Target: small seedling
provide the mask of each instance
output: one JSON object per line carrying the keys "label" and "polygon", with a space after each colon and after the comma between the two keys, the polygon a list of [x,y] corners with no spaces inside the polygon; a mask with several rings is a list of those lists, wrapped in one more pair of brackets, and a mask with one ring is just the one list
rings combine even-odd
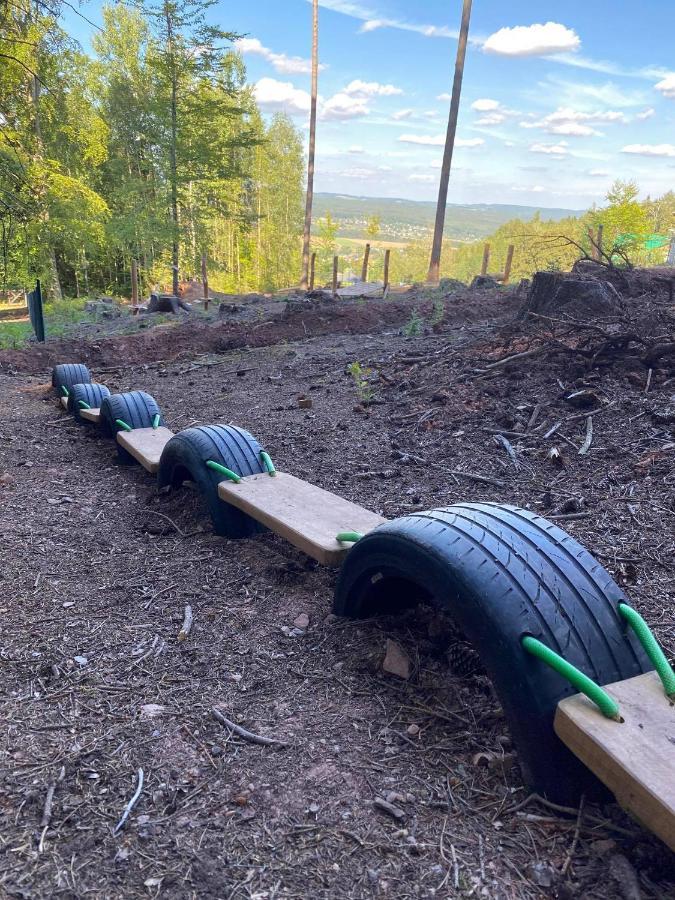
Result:
{"label": "small seedling", "polygon": [[431,324],[436,325],[441,323],[445,314],[445,303],[443,299],[439,298],[433,302],[433,311],[431,319]]}
{"label": "small seedling", "polygon": [[360,401],[363,405],[367,405],[373,400],[374,392],[368,380],[373,373],[372,369],[362,367],[360,363],[355,361],[347,367],[347,372],[352,378],[355,385],[358,397]]}
{"label": "small seedling", "polygon": [[419,336],[422,332],[423,321],[416,308],[412,312],[411,317],[407,324],[404,326],[403,331],[404,335],[408,337]]}

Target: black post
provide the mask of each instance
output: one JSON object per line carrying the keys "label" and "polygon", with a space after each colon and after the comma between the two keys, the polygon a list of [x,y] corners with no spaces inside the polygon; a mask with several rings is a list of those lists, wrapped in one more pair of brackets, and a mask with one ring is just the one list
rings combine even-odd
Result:
{"label": "black post", "polygon": [[38,342],[45,342],[45,330],[40,280],[38,278],[35,289],[28,294],[28,303],[30,320]]}

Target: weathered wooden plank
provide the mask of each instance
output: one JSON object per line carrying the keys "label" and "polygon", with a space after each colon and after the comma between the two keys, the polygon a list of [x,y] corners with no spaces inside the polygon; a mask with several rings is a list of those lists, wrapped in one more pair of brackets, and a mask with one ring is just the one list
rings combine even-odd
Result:
{"label": "weathered wooden plank", "polygon": [[142,428],[129,431],[117,431],[117,441],[125,449],[148,471],[153,474],[157,472],[162,451],[174,434],[170,429],[163,427],[155,428]]}
{"label": "weathered wooden plank", "polygon": [[675,705],[666,697],[661,683],[655,671],[609,685],[605,688],[619,703],[622,722],[606,719],[584,695],[577,694],[558,703],[554,726],[556,733],[572,751],[614,794],[619,804],[666,843],[671,849],[675,851]]}
{"label": "weathered wooden plank", "polygon": [[266,474],[244,477],[241,482],[223,481],[217,486],[220,498],[245,512],[324,565],[340,565],[350,547],[337,541],[336,536],[339,532],[352,531],[367,533],[385,521],[381,516],[336,495],[286,473],[278,472],[274,478]]}
{"label": "weathered wooden plank", "polygon": [[80,412],[80,417],[86,420],[95,424],[99,424],[101,416],[100,412],[100,408],[93,408],[89,409],[82,409]]}

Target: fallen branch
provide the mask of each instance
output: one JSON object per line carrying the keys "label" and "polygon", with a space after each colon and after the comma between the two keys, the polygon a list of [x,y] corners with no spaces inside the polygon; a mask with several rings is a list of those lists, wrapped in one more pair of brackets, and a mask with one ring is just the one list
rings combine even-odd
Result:
{"label": "fallen branch", "polygon": [[497,479],[471,472],[459,470],[449,470],[449,474],[457,476],[462,476],[478,482],[487,484],[504,489],[506,483],[498,479]]}
{"label": "fallen branch", "polygon": [[586,436],[584,441],[578,452],[579,455],[583,455],[587,454],[591,447],[593,438],[593,417],[589,415],[586,421]]}
{"label": "fallen branch", "polygon": [[131,812],[138,801],[141,795],[144,783],[144,773],[142,768],[139,768],[137,775],[138,783],[136,791],[125,808],[119,821],[113,831],[113,835],[116,835],[124,826]]}
{"label": "fallen branch", "polygon": [[516,469],[519,469],[520,465],[515,450],[509,441],[501,433],[496,435],[495,436],[495,440],[503,446]]}
{"label": "fallen branch", "polygon": [[42,853],[44,849],[44,839],[50,823],[52,816],[53,801],[57,785],[61,783],[65,777],[65,766],[62,766],[58,776],[49,786],[47,792],[43,809],[42,817],[40,822],[41,834],[38,848],[38,852]]}
{"label": "fallen branch", "polygon": [[191,605],[186,605],[185,608],[183,624],[178,634],[178,641],[180,642],[185,641],[191,632],[193,621],[193,615]]}
{"label": "fallen branch", "polygon": [[484,371],[489,371],[511,362],[533,357],[534,356],[544,352],[549,348],[544,346],[514,354],[489,364],[484,367]]}
{"label": "fallen branch", "polygon": [[228,719],[217,709],[213,707],[212,712],[213,717],[221,724],[243,739],[256,744],[267,746],[277,745],[278,746],[287,746],[286,742],[274,738],[270,738],[253,733],[247,730]]}
{"label": "fallen branch", "polygon": [[180,536],[185,537],[187,536],[185,532],[168,516],[156,510],[150,509],[145,510],[150,513],[160,517],[166,520],[175,530]]}

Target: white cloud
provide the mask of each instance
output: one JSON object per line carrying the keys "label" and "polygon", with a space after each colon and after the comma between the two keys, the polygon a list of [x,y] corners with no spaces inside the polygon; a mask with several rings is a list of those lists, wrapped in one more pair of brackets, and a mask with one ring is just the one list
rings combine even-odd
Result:
{"label": "white cloud", "polygon": [[471,108],[480,112],[488,112],[500,109],[500,104],[498,100],[484,98],[486,99],[477,99],[471,104]]}
{"label": "white cloud", "polygon": [[636,119],[643,121],[649,119],[655,115],[655,109],[650,107],[651,108],[647,108],[641,112],[636,114]]}
{"label": "white cloud", "polygon": [[[417,144],[427,146],[445,146],[446,136],[443,134],[434,136],[410,134],[404,134],[398,137],[399,142]],[[485,144],[484,139],[480,138],[465,139],[457,138],[455,141],[455,147],[459,147],[474,148]]]}
{"label": "white cloud", "polygon": [[409,176],[409,181],[431,183],[436,181],[436,177],[434,175],[430,174],[414,173]]}
{"label": "white cloud", "polygon": [[535,143],[529,147],[530,152],[551,155],[558,158],[568,155],[568,145],[566,141],[561,141],[555,144]]}
{"label": "white cloud", "polygon": [[488,127],[497,126],[503,123],[507,118],[507,114],[500,112],[495,112],[484,116],[476,120],[475,124],[479,126]]}
{"label": "white cloud", "polygon": [[603,178],[611,176],[609,172],[605,170],[595,169],[590,169],[587,174],[592,177],[601,177]]}
{"label": "white cloud", "polygon": [[502,28],[488,37],[483,45],[484,51],[513,57],[550,55],[556,53],[564,53],[577,50],[580,46],[580,39],[574,30],[558,23],[549,22],[545,24],[534,24],[530,26],[519,26]]}
{"label": "white cloud", "polygon": [[440,101],[446,102],[450,102],[452,98],[452,94],[445,92],[440,94],[439,94],[436,99]]}
{"label": "white cloud", "polygon": [[536,185],[531,187],[522,187],[514,185],[512,188],[513,191],[533,193],[541,193],[545,191],[544,187],[540,185]]}
{"label": "white cloud", "polygon": [[[243,54],[256,54],[270,62],[277,71],[283,74],[311,74],[311,61],[297,56],[290,57],[283,53],[276,53],[264,46],[258,38],[240,38],[235,43],[236,49]],[[320,70],[326,69],[326,65],[319,65]]]}
{"label": "white cloud", "polygon": [[599,124],[627,123],[627,119],[624,113],[612,110],[589,112],[583,112],[567,107],[562,107],[540,120],[524,121],[520,122],[521,127],[531,129],[541,129],[551,134],[570,136],[599,136],[601,133],[591,127],[590,123]]}
{"label": "white cloud", "polygon": [[571,81],[550,76],[544,81],[539,83],[536,87],[536,91],[530,91],[531,95],[540,100],[542,94],[555,92],[560,99],[561,105],[584,109],[588,107],[592,109],[599,106],[622,109],[633,106],[644,106],[650,96],[641,90],[626,90],[609,81],[602,84],[591,84],[583,82]]}
{"label": "white cloud", "polygon": [[675,99],[675,73],[669,73],[659,82],[655,85],[655,89],[662,93],[666,98]]}
{"label": "white cloud", "polygon": [[666,143],[657,145],[641,144],[633,144],[623,147],[621,152],[631,154],[641,155],[651,157],[664,157],[675,158],[675,145]]}
{"label": "white cloud", "polygon": [[414,109],[410,108],[405,108],[393,113],[392,118],[397,121],[398,121],[410,118],[414,113]]}
{"label": "white cloud", "polygon": [[403,90],[391,84],[381,84],[377,82],[366,82],[358,79],[352,81],[343,89],[343,93],[353,97],[366,98],[376,96],[394,96],[404,94]]}
{"label": "white cloud", "polygon": [[308,92],[294,87],[291,82],[282,82],[272,78],[264,77],[259,80],[254,87],[254,93],[257,103],[263,110],[272,111],[283,110],[292,113],[308,113],[310,109],[311,98]]}
{"label": "white cloud", "polygon": [[362,154],[365,152],[363,147],[359,145],[353,145],[349,147],[347,152],[351,154]]}
{"label": "white cloud", "polygon": [[343,120],[361,117],[368,115],[370,110],[365,99],[355,97],[343,92],[339,92],[322,103],[320,109],[321,118],[328,120]]}

